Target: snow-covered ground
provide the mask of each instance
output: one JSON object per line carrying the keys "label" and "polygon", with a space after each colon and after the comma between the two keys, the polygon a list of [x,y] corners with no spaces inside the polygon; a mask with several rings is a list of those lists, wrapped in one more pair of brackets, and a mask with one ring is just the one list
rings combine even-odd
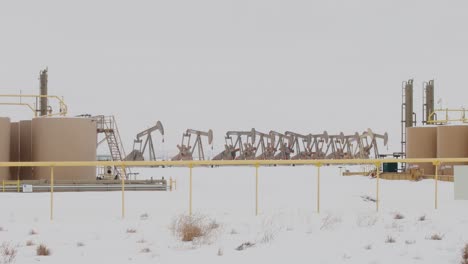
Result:
{"label": "snow-covered ground", "polygon": [[[462,248],[468,241],[468,201],[453,201],[453,183],[439,182],[439,210],[434,210],[434,181],[428,180],[417,182],[381,180],[381,196],[380,211],[376,214],[375,203],[362,197],[375,198],[375,179],[364,177],[341,177],[337,167],[322,167],[321,188],[321,213],[316,213],[316,167],[260,167],[259,203],[260,215],[255,217],[255,169],[246,167],[195,168],[193,172],[193,213],[215,220],[219,225],[208,241],[182,242],[174,236],[170,228],[176,217],[188,212],[188,188],[189,170],[185,168],[158,168],[141,170],[146,177],[174,177],[177,181],[177,190],[172,192],[125,192],[126,218],[121,220],[121,192],[55,193],[55,221],[49,221],[50,193],[19,194],[13,193],[0,193],[1,204],[0,217],[0,244],[5,242],[17,247],[16,263],[286,263],[459,263]],[[36,256],[36,246],[41,243],[46,245],[53,251],[51,256]],[[240,251],[235,249],[247,241],[256,245]],[[440,235],[443,240],[430,240],[434,234]],[[385,243],[389,237],[394,239],[395,243]],[[26,246],[27,241],[35,242],[35,246]],[[404,219],[394,219],[397,213],[402,215]],[[126,231],[134,228],[135,234]],[[420,216],[425,216],[425,221],[420,221]]]}

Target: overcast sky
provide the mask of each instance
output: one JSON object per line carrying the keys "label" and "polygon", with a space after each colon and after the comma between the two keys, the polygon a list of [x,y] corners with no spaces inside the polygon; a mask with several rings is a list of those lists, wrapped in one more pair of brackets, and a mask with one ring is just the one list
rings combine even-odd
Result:
{"label": "overcast sky", "polygon": [[[49,66],[49,94],[64,96],[72,116],[85,113],[116,116],[128,153],[135,134],[161,120],[166,130],[165,150],[175,151],[183,131],[188,128],[214,131],[216,145],[222,146],[224,133],[229,130],[249,130],[253,127],[266,132],[291,130],[303,133],[316,133],[326,130],[331,134],[342,131],[348,134],[371,128],[377,132],[388,132],[390,136],[389,152],[400,151],[400,126],[401,82],[411,78],[415,79],[415,110],[420,121],[422,82],[435,78],[437,99],[442,98],[444,106],[457,107],[466,106],[466,78],[468,70],[468,10],[466,1],[417,1],[403,0],[381,1],[301,1],[251,0],[220,1],[51,1],[1,1],[0,6],[0,93],[38,93],[38,71]],[[27,109],[1,106],[1,116],[10,116],[14,121],[32,116]]]}

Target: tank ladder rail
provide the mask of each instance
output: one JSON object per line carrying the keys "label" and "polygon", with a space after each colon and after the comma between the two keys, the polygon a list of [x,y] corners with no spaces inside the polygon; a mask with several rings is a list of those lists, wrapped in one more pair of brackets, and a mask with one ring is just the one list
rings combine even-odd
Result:
{"label": "tank ladder rail", "polygon": [[[104,133],[106,142],[107,141],[111,157],[113,161],[123,161],[123,157],[126,156],[122,142],[116,122],[114,116],[97,116],[95,118],[97,122],[97,133]],[[130,172],[129,168],[124,168],[116,166],[115,165],[114,169],[119,177],[127,178],[127,176]]]}

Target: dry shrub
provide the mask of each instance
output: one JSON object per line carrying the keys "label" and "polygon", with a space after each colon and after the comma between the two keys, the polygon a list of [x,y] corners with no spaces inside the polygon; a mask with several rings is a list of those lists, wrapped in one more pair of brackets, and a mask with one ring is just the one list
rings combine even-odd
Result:
{"label": "dry shrub", "polygon": [[424,215],[421,216],[417,219],[420,221],[425,221],[426,220],[426,216]]}
{"label": "dry shrub", "polygon": [[238,251],[241,251],[254,246],[255,244],[256,243],[246,242],[244,244],[243,242],[240,246],[236,247],[237,252]]}
{"label": "dry shrub", "polygon": [[32,246],[36,244],[31,240],[28,240],[27,242],[26,240],[26,246]]}
{"label": "dry shrub", "polygon": [[147,220],[149,217],[148,213],[144,213],[140,215],[140,220]]}
{"label": "dry shrub", "polygon": [[126,233],[131,233],[132,234],[137,232],[137,230],[132,228],[128,228],[126,231]]}
{"label": "dry shrub", "polygon": [[465,244],[464,248],[462,250],[462,259],[460,263],[463,264],[468,264],[468,244]]}
{"label": "dry shrub", "polygon": [[191,215],[182,215],[176,218],[175,218],[172,224],[171,229],[174,235],[182,241],[187,242],[191,242],[197,240],[203,243],[209,243],[210,237],[215,230],[219,228],[219,224],[215,220],[209,219],[205,216],[197,215],[189,216]]}
{"label": "dry shrub", "polygon": [[37,235],[38,234],[37,230],[33,229],[31,229],[29,233],[29,235]]}
{"label": "dry shrub", "polygon": [[395,219],[397,220],[404,219],[404,215],[403,215],[400,213],[395,213],[394,218]]}
{"label": "dry shrub", "polygon": [[36,249],[36,254],[39,256],[49,256],[51,254],[51,250],[45,245],[44,244],[40,244]]}
{"label": "dry shrub", "polygon": [[362,201],[369,202],[374,202],[375,204],[376,200],[376,199],[372,197],[367,195],[362,195],[364,196],[359,196],[364,200]]}
{"label": "dry shrub", "polygon": [[0,226],[0,232],[4,231],[4,228]]}
{"label": "dry shrub", "polygon": [[378,217],[374,215],[362,215],[357,218],[357,225],[360,227],[370,227],[375,225],[378,220]]}
{"label": "dry shrub", "polygon": [[17,250],[16,247],[13,246],[8,243],[4,242],[0,247],[0,251],[1,263],[4,264],[14,263],[17,254]]}
{"label": "dry shrub", "polygon": [[142,239],[136,241],[136,243],[146,243],[146,240],[142,238]]}
{"label": "dry shrub", "polygon": [[442,240],[444,236],[445,235],[438,234],[436,233],[432,235],[428,238],[431,240]]}
{"label": "dry shrub", "polygon": [[83,247],[86,245],[82,242],[77,242],[77,247]]}
{"label": "dry shrub", "polygon": [[322,219],[322,223],[320,229],[321,230],[326,229],[326,230],[334,228],[337,224],[341,222],[341,218],[336,216],[331,215],[333,214],[328,214]]}
{"label": "dry shrub", "polygon": [[385,243],[395,243],[396,242],[395,238],[394,238],[391,236],[387,236],[386,241],[385,239]]}
{"label": "dry shrub", "polygon": [[148,248],[144,248],[140,251],[143,253],[149,253],[152,251]]}
{"label": "dry shrub", "polygon": [[222,248],[219,248],[218,251],[217,255],[219,256],[223,256],[224,254],[224,252]]}
{"label": "dry shrub", "polygon": [[367,250],[371,250],[372,249],[372,245],[370,244],[366,245],[364,248]]}
{"label": "dry shrub", "polygon": [[414,240],[406,240],[405,243],[407,245],[411,245],[416,243],[416,241]]}

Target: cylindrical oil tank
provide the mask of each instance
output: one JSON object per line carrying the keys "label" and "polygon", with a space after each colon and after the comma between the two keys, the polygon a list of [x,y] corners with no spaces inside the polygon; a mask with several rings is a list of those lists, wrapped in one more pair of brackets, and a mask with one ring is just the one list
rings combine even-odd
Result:
{"label": "cylindrical oil tank", "polygon": [[[20,149],[19,142],[19,122],[12,122],[10,126],[10,161],[15,162],[20,161],[20,154],[19,147]],[[10,179],[14,179],[19,177],[19,171],[18,167],[10,167]]]}
{"label": "cylindrical oil tank", "polygon": [[[456,126],[439,126],[437,129],[437,158],[468,158],[468,126],[462,125],[458,125]],[[441,174],[449,175],[453,175],[453,165],[466,165],[466,163],[450,163],[442,165],[450,165],[448,166],[442,166],[446,168],[441,170]]]}
{"label": "cylindrical oil tank", "polygon": [[[0,117],[0,161],[3,162],[9,162],[10,160],[10,119],[5,117]],[[10,175],[10,168],[6,167],[0,167],[0,180],[8,180]]]}
{"label": "cylindrical oil tank", "polygon": [[[425,127],[411,127],[406,129],[406,158],[437,158],[437,127],[431,127],[427,126]],[[417,164],[409,164],[409,167],[418,166],[419,168],[424,170],[424,175],[431,175],[435,174],[435,170],[433,165],[428,163],[421,163]]]}
{"label": "cylindrical oil tank", "polygon": [[[96,142],[97,138],[96,123],[92,119],[86,118],[36,118],[32,120],[32,157],[33,161],[96,161]],[[96,167],[56,167],[54,170],[54,178],[57,180],[71,180],[75,181],[84,180],[94,180],[96,177]],[[50,179],[50,168],[42,167],[36,167],[34,170],[34,179]]]}
{"label": "cylindrical oil tank", "polygon": [[[32,120],[23,120],[19,122],[18,130],[19,136],[19,149],[20,153],[19,156],[19,160],[25,162],[33,161],[32,156]],[[21,180],[30,180],[34,179],[33,176],[33,167],[20,167],[19,169],[20,171],[19,176]],[[17,176],[12,175],[16,179]]]}

